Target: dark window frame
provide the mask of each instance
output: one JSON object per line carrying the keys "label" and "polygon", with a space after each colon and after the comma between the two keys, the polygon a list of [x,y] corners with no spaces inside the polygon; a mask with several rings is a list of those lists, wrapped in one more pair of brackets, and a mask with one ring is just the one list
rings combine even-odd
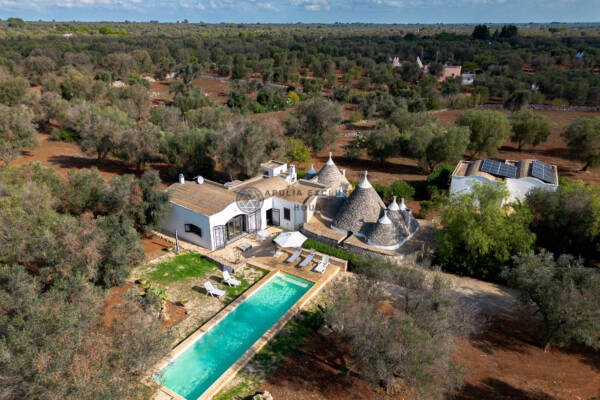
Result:
{"label": "dark window frame", "polygon": [[291,219],[291,209],[286,207],[284,207],[283,209],[284,213],[283,211],[284,216],[284,220],[290,221]]}
{"label": "dark window frame", "polygon": [[202,232],[202,228],[201,228],[194,224],[188,223],[189,224],[184,224],[184,228],[185,232],[193,233],[201,237],[203,236]]}

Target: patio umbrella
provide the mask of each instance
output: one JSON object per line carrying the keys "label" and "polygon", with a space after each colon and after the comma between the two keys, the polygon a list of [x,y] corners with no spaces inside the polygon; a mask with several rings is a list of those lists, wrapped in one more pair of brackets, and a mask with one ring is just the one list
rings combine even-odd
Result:
{"label": "patio umbrella", "polygon": [[274,240],[278,245],[285,248],[290,247],[300,247],[308,238],[298,231],[294,231],[292,232],[284,232],[277,236]]}

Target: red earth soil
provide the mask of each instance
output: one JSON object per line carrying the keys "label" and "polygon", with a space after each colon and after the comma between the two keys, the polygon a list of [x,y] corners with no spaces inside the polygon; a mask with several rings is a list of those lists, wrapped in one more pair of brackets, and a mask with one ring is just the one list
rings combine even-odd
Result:
{"label": "red earth soil", "polygon": [[144,250],[146,260],[151,260],[155,258],[159,257],[167,253],[167,249],[173,246],[171,243],[159,237],[155,236],[153,236],[146,238],[141,239],[141,245],[143,252]]}
{"label": "red earth soil", "polygon": [[[196,86],[202,89],[205,94],[214,102],[218,104],[223,104],[227,102],[231,88],[231,82],[222,80],[212,79],[204,77],[193,79],[192,83]],[[173,80],[165,80],[163,81],[156,81],[151,83],[151,91],[156,92],[158,95],[152,99],[154,104],[166,103],[173,101],[173,93],[170,88],[170,86]]]}
{"label": "red earth soil", "polygon": [[[127,298],[127,293],[131,290],[135,290],[135,284],[131,283],[127,283],[119,287],[114,287],[109,290],[105,299],[104,308],[101,318],[102,322],[105,326],[110,327],[113,322],[123,320],[127,318],[127,314],[122,311],[126,308],[126,303],[131,301],[133,301]],[[185,316],[185,308],[166,301],[164,314],[168,317],[162,321],[162,327],[167,329],[181,321]]]}
{"label": "red earth soil", "polygon": [[[97,160],[84,154],[76,143],[70,143],[53,140],[50,135],[42,133],[37,133],[39,144],[35,149],[23,151],[23,156],[14,160],[8,165],[15,166],[22,165],[31,162],[40,162],[43,166],[55,169],[55,170],[65,177],[69,170],[85,168],[98,167]],[[99,168],[101,175],[107,178],[126,173],[133,173],[126,164],[116,160],[106,160]]]}
{"label": "red earth soil", "polygon": [[[469,340],[459,340],[457,344],[456,357],[463,366],[466,374],[463,387],[448,399],[467,400],[568,400],[600,398],[600,353],[581,349],[545,351],[535,339],[535,325],[502,318],[492,321],[481,335]],[[303,400],[324,399],[402,399],[402,396],[389,396],[379,388],[364,381],[346,371],[343,351],[336,341],[314,334],[303,342],[300,351],[275,370],[261,389],[270,391],[275,398]]]}

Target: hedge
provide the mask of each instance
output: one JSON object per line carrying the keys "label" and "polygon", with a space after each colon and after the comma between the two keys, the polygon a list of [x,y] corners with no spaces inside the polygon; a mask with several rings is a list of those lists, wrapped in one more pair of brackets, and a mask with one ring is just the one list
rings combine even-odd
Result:
{"label": "hedge", "polygon": [[304,242],[303,247],[307,249],[313,249],[321,253],[325,254],[341,259],[348,261],[348,265],[350,268],[360,262],[364,261],[365,257],[351,253],[345,250],[339,248],[333,247],[313,239],[309,238]]}

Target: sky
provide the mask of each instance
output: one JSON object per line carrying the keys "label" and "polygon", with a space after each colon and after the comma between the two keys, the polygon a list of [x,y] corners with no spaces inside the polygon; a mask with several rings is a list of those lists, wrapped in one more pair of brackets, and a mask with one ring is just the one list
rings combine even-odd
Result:
{"label": "sky", "polygon": [[0,18],[19,17],[26,20],[87,21],[151,21],[172,22],[186,19],[190,22],[279,23],[305,22],[310,23],[354,22],[387,23],[467,23],[486,22],[490,23],[513,22],[517,23],[534,22],[600,22],[600,0],[131,0],[130,0],[0,0]]}

